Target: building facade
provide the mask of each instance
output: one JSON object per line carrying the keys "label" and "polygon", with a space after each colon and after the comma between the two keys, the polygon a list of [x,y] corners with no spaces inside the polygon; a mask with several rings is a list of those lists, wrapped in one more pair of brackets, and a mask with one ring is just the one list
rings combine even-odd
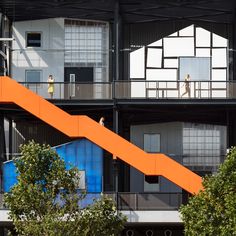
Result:
{"label": "building facade", "polygon": [[[98,122],[101,117],[105,117],[105,127],[149,154],[163,154],[200,176],[217,172],[219,164],[223,162],[228,148],[236,143],[235,128],[236,130],[235,55],[235,1],[213,3],[192,1],[190,2],[169,0],[164,3],[133,1],[91,1],[91,4],[70,1],[66,4],[60,1],[44,4],[42,0],[32,4],[29,0],[24,0],[25,10],[19,5],[10,6],[10,0],[0,4],[1,14],[1,75],[7,75],[25,87],[71,115],[85,115]],[[102,170],[102,191],[116,196],[118,209],[128,216],[128,222],[122,235],[183,235],[183,226],[178,210],[181,204],[186,203],[190,194],[183,188],[163,175],[146,175],[117,155],[117,159],[104,148]],[[8,162],[19,153],[19,145],[33,139],[37,142],[57,146],[74,140],[61,130],[37,117],[19,105],[0,102],[1,125],[1,140],[0,147],[2,163]],[[2,236],[11,223],[7,218],[7,210],[3,208],[0,223]],[[48,75],[53,75],[54,81],[53,98],[48,92]],[[81,145],[78,149],[82,154],[84,149]]]}

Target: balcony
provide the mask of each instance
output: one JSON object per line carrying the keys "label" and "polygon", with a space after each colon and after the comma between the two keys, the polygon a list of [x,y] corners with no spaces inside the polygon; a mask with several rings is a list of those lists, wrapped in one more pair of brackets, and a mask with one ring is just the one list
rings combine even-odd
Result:
{"label": "balcony", "polygon": [[[120,192],[118,193],[104,193],[103,195],[113,199],[116,203],[117,209],[120,211],[127,211],[125,210],[134,211],[153,211],[174,210],[178,210],[182,203],[184,202],[183,199],[186,199],[186,196],[181,193],[128,193],[124,193]],[[88,193],[85,198],[82,202],[82,207],[92,203],[93,199],[96,199],[102,196],[100,193]],[[6,209],[4,203],[3,194],[0,194],[0,209]]]}
{"label": "balcony", "polygon": [[[178,210],[183,201],[188,196],[185,196],[181,193],[105,193],[105,195],[114,199],[118,210],[128,217],[128,223],[172,223],[178,224],[182,223]],[[3,202],[3,196],[1,193],[0,198],[0,224],[8,224],[11,222],[8,216],[9,211],[4,207]],[[91,203],[92,199],[101,197],[101,193],[91,193],[86,195],[87,199],[83,200],[85,205]]]}
{"label": "balcony", "polygon": [[[141,223],[145,222],[154,223],[159,223],[163,222],[170,223],[182,223],[178,210],[181,204],[186,201],[187,197],[189,197],[181,193],[104,193],[105,196],[112,198],[115,202],[118,210],[128,217],[128,223]],[[10,223],[10,220],[8,218],[8,209],[6,209],[3,203],[3,196],[4,195],[0,194],[0,223]],[[86,206],[92,202],[94,198],[100,198],[102,195],[99,193],[88,193],[82,203],[82,205]]]}
{"label": "balcony", "polygon": [[[113,98],[120,99],[236,99],[236,82],[232,81],[193,81],[189,82],[189,92],[186,94],[185,81],[157,81],[135,80],[130,81],[115,81],[114,83],[110,82],[78,83],[74,83],[54,82],[54,90],[53,99],[63,99],[88,100],[95,100],[99,99],[104,100],[112,100]],[[37,83],[25,83],[20,83],[30,89],[39,95],[49,100],[50,96],[47,92],[48,85],[47,82]]]}

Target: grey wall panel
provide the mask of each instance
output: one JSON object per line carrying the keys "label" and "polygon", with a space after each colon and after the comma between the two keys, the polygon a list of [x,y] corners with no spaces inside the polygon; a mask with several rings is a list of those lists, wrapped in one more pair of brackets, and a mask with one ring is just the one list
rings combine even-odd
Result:
{"label": "grey wall panel", "polygon": [[[182,122],[170,122],[172,123],[151,124],[147,125],[143,125],[131,126],[130,135],[131,133],[131,142],[143,149],[143,145],[144,141],[143,138],[145,133],[157,133],[161,135],[161,152],[166,154],[170,156],[178,162],[182,162]],[[140,172],[133,168],[131,168],[130,173],[130,192],[144,192],[144,175]],[[160,192],[179,192],[182,190],[171,182],[163,177],[160,177]]]}

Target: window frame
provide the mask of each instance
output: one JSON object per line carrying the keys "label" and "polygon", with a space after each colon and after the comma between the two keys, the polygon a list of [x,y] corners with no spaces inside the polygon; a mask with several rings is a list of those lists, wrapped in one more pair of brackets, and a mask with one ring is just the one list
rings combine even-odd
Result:
{"label": "window frame", "polygon": [[[143,134],[143,147],[144,151],[148,152],[149,153],[160,153],[161,149],[161,134],[159,133],[150,133],[146,132],[144,133]],[[145,150],[145,135],[153,136],[154,135],[158,135],[159,143],[157,146],[158,149],[157,152],[152,152]],[[148,183],[145,179],[145,175],[143,175],[143,191],[146,192],[160,192],[160,176],[158,176],[158,183]],[[156,188],[155,190],[151,188]]]}
{"label": "window frame", "polygon": [[[30,85],[31,84],[39,84],[40,85],[42,81],[43,75],[42,77],[43,71],[44,70],[36,69],[26,69],[25,72],[25,83]],[[40,81],[38,82],[32,82],[27,80],[27,73],[29,72],[39,72],[40,74]]]}
{"label": "window frame", "polygon": [[[42,48],[42,32],[40,31],[26,31],[25,34],[25,47],[28,48]],[[31,34],[40,34],[40,46],[28,46],[28,35]]]}

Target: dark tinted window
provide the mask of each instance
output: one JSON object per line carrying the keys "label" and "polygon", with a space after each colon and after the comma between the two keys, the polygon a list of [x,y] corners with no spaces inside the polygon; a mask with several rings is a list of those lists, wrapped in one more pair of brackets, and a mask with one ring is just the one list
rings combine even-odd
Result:
{"label": "dark tinted window", "polygon": [[41,33],[27,33],[27,45],[25,46],[30,47],[41,47]]}

